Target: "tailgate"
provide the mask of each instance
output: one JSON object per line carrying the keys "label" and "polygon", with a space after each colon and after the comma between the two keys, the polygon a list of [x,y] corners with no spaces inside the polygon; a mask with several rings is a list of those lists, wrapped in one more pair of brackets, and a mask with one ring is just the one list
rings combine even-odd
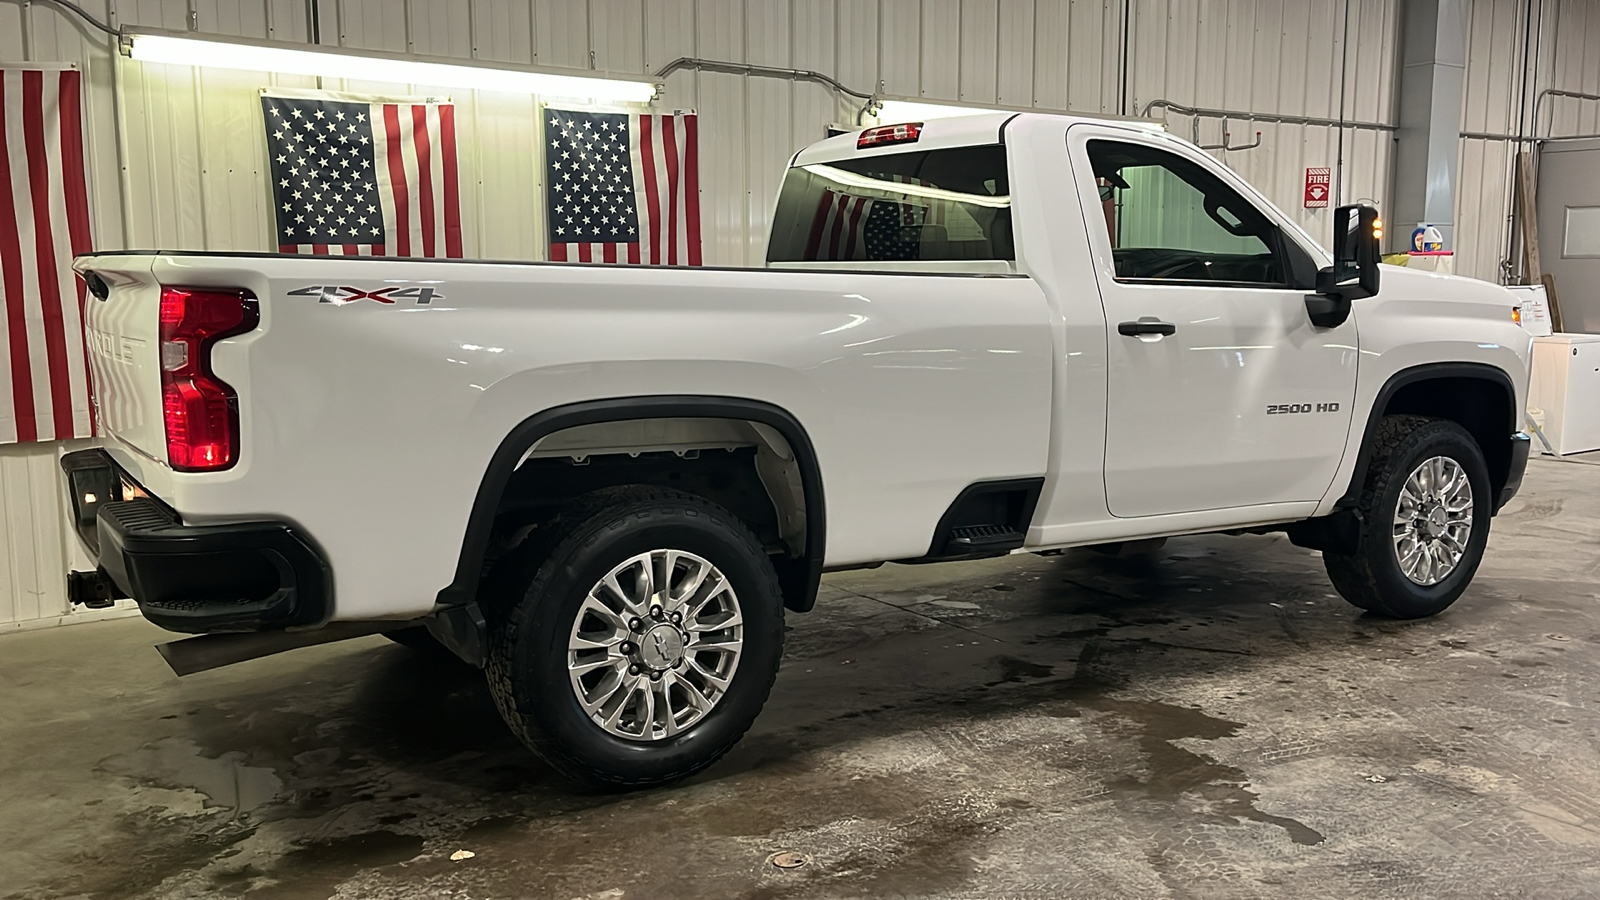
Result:
{"label": "tailgate", "polygon": [[155,256],[108,256],[80,257],[73,267],[91,283],[84,319],[94,397],[101,433],[127,445],[154,460],[166,461],[166,449],[162,402],[159,329],[160,289],[151,272]]}

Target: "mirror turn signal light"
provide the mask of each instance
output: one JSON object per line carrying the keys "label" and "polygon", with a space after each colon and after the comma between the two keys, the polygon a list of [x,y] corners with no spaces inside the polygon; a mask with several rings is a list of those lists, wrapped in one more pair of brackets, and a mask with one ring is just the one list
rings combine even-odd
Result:
{"label": "mirror turn signal light", "polygon": [[1512,307],[1512,318],[1513,322],[1519,325],[1522,323],[1522,316],[1520,307]]}

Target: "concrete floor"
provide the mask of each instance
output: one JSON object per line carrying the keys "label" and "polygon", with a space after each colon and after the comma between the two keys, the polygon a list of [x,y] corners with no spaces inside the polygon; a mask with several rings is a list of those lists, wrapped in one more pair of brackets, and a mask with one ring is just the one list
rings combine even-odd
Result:
{"label": "concrete floor", "polygon": [[[1317,556],[1273,537],[1179,539],[1149,558],[1109,559],[1084,552],[830,576],[816,614],[793,617],[785,669],[756,729],[726,760],[686,784],[642,794],[596,797],[560,781],[509,738],[476,672],[424,659],[379,637],[310,649],[177,680],[149,646],[164,634],[136,619],[0,637],[0,898],[456,898],[1141,897],[1579,897],[1600,892],[1600,465],[1535,461],[1522,494],[1496,521],[1487,561],[1464,599],[1438,619],[1404,624],[1364,616],[1332,594]],[[804,866],[782,870],[767,861],[782,850],[806,855]]]}

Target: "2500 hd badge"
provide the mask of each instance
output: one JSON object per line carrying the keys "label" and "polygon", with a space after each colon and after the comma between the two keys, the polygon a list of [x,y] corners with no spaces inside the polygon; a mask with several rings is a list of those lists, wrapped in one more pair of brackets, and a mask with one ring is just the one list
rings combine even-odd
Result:
{"label": "2500 hd badge", "polygon": [[1341,405],[1337,402],[1312,403],[1277,404],[1268,405],[1266,411],[1267,415],[1309,413],[1335,413],[1339,411]]}

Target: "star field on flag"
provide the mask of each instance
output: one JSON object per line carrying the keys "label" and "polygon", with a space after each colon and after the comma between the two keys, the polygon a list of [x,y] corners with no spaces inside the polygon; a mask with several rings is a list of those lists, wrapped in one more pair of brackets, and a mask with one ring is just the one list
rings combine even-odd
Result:
{"label": "star field on flag", "polygon": [[268,94],[262,97],[278,244],[281,252],[459,258],[463,256],[457,175],[453,104],[433,101],[372,101],[341,95],[301,97]]}

